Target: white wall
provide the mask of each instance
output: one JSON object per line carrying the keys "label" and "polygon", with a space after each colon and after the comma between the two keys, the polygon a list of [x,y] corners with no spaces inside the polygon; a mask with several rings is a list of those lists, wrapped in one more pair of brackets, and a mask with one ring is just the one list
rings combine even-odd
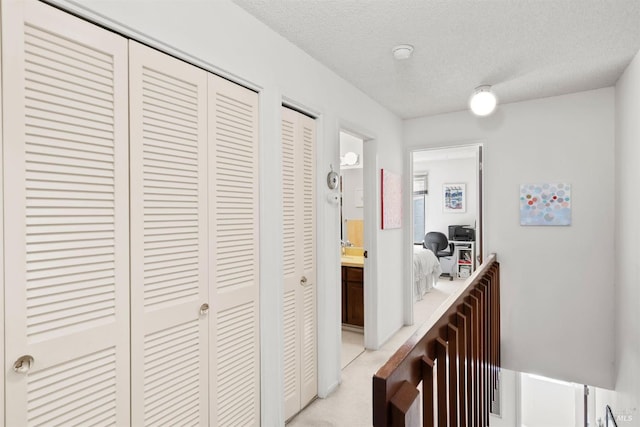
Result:
{"label": "white wall", "polygon": [[[485,240],[487,253],[496,252],[501,263],[502,331],[502,360],[505,368],[534,373],[578,383],[611,387],[613,383],[614,207],[614,89],[607,88],[598,90],[499,106],[494,114],[486,118],[476,118],[466,111],[405,121],[405,149],[453,145],[471,141],[484,143],[484,172]],[[523,227],[519,225],[519,184],[558,181],[572,183],[572,225],[563,227]]]}
{"label": "white wall", "polygon": [[353,166],[343,166],[342,168],[346,169],[355,168],[363,168],[362,154],[363,156],[363,140],[360,138],[350,134],[346,132],[340,131],[340,156],[342,157],[345,153],[349,152],[353,152],[360,156],[359,163]]}
{"label": "white wall", "polygon": [[520,379],[520,420],[522,426],[529,427],[576,427],[580,425],[576,421],[576,406],[583,404],[577,397],[582,394],[582,387],[573,384],[547,380],[542,378],[521,374]]}
{"label": "white wall", "polygon": [[519,404],[520,392],[519,373],[506,369],[501,369],[499,381],[500,381],[500,416],[490,414],[490,427],[519,427]]}
{"label": "white wall", "polygon": [[[320,396],[324,395],[337,386],[340,378],[340,279],[339,210],[325,200],[328,192],[325,178],[331,163],[337,171],[339,160],[339,130],[346,129],[367,137],[378,178],[373,185],[379,186],[379,168],[388,168],[402,174],[402,123],[398,118],[295,46],[228,0],[168,0],[160,1],[138,0],[119,1],[109,0],[50,0],[58,5],[128,34],[137,34],[145,42],[181,57],[188,57],[191,61],[231,79],[244,83],[260,92],[261,152],[260,156],[261,206],[260,252],[261,256],[262,425],[283,425],[282,390],[282,269],[281,208],[280,105],[284,101],[318,115],[317,179],[318,185],[318,283]],[[402,288],[398,286],[403,274],[401,250],[403,242],[401,230],[383,231],[377,229],[368,243],[370,260],[385,259],[384,268],[372,268],[367,274],[374,275],[379,287],[365,292],[373,303],[367,307],[374,321],[368,324],[366,338],[370,347],[377,347],[402,326]],[[373,224],[379,224],[380,202],[372,197]],[[384,301],[384,307],[377,307],[377,301]]]}
{"label": "white wall", "polygon": [[357,203],[358,193],[363,191],[363,172],[362,168],[354,168],[352,169],[341,169],[342,181],[343,220],[364,219],[363,207]]}
{"label": "white wall", "polygon": [[[608,402],[616,413],[632,417],[634,421],[630,425],[640,425],[640,292],[639,279],[640,275],[637,243],[640,238],[639,216],[640,208],[640,200],[637,195],[640,182],[640,56],[639,53],[616,84],[616,147],[615,151],[616,191],[615,270],[616,274],[615,301],[616,316],[615,320],[616,360],[615,385],[616,395],[615,401],[605,402],[596,409],[600,410]],[[621,426],[628,425],[622,422]]]}
{"label": "white wall", "polygon": [[[615,412],[616,408],[615,402],[616,400],[616,393],[613,391],[595,387],[590,388],[590,396],[591,398],[589,408],[589,419],[590,425],[599,426],[600,419],[605,426],[606,412],[606,405],[610,405]],[[620,427],[624,427],[623,423]]]}
{"label": "white wall", "polygon": [[363,140],[344,132],[340,132],[340,154],[341,158],[346,152],[355,152],[359,157],[359,161],[357,165],[351,166],[340,166],[340,172],[342,179],[342,212],[343,220],[360,219],[364,219],[364,211],[360,201],[357,200],[363,191],[363,164]]}
{"label": "white wall", "polygon": [[[414,169],[414,174],[428,172],[428,194],[426,198],[426,232],[433,231],[439,231],[448,236],[448,225],[474,225],[476,217],[477,203],[477,180],[476,161],[475,157],[471,158],[438,160],[422,163],[419,168]],[[451,213],[443,211],[443,187],[444,183],[464,183],[466,187],[466,211],[462,213]]]}

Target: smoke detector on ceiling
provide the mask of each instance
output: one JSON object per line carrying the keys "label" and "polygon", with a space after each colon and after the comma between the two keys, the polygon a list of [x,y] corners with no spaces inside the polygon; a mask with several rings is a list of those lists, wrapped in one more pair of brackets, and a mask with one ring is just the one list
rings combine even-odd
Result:
{"label": "smoke detector on ceiling", "polygon": [[414,49],[414,47],[410,45],[406,44],[396,45],[392,50],[392,51],[394,58],[398,60],[402,60],[410,58]]}

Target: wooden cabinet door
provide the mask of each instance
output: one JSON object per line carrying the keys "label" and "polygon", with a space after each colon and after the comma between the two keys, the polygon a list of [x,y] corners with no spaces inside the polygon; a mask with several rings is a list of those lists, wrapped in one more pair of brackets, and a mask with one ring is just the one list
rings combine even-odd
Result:
{"label": "wooden cabinet door", "polygon": [[344,324],[348,323],[347,318],[347,310],[348,300],[347,289],[346,272],[348,268],[343,266],[341,269],[341,279],[342,301],[342,312],[341,319]]}
{"label": "wooden cabinet door", "polygon": [[347,323],[353,325],[360,326],[364,326],[364,311],[363,290],[362,283],[352,282],[347,282],[347,297],[349,302]]}
{"label": "wooden cabinet door", "polygon": [[[129,365],[129,228],[127,80],[127,41],[121,37],[35,0],[2,1],[2,60],[4,154],[5,312],[6,425],[128,425],[130,421]],[[23,362],[14,367],[14,362],[22,357]]]}
{"label": "wooden cabinet door", "polygon": [[364,326],[364,306],[363,283],[363,269],[355,267],[345,267],[346,273],[347,322],[346,323],[357,326]]}

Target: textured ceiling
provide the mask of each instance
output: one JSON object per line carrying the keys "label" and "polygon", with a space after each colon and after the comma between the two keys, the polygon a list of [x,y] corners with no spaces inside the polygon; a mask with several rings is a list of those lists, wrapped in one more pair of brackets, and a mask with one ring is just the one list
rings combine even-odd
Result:
{"label": "textured ceiling", "polygon": [[[237,4],[402,118],[410,118],[466,109],[472,89],[482,84],[492,84],[501,104],[605,87],[613,85],[640,48],[640,0],[339,0],[232,0]],[[397,61],[391,55],[392,47],[403,42],[415,46],[414,54],[409,60]]]}

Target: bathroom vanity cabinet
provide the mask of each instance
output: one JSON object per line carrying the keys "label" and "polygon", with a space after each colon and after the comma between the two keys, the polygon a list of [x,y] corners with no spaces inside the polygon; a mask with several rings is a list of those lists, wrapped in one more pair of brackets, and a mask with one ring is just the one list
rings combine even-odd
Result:
{"label": "bathroom vanity cabinet", "polygon": [[363,283],[363,267],[342,266],[342,323],[353,326],[364,327],[364,306]]}

